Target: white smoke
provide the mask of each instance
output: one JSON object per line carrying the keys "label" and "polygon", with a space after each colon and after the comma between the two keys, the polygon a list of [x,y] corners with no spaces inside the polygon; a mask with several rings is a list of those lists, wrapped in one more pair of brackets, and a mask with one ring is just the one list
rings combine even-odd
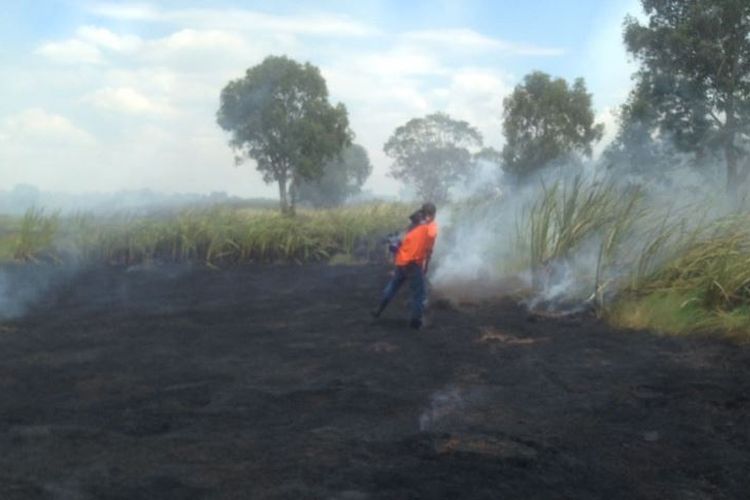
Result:
{"label": "white smoke", "polygon": [[451,193],[454,203],[450,206],[438,211],[437,221],[439,226],[445,228],[444,237],[439,238],[435,253],[435,271],[432,280],[436,286],[447,284],[499,277],[498,261],[508,250],[505,245],[510,240],[499,236],[511,234],[515,208],[508,203],[510,190],[504,185],[502,171],[496,164],[483,161],[478,164],[475,174],[464,184],[453,189]]}
{"label": "white smoke", "polygon": [[45,293],[56,285],[70,278],[76,271],[75,266],[35,265],[8,265],[0,269],[0,321],[12,320],[21,317],[43,297]]}
{"label": "white smoke", "polygon": [[420,415],[419,420],[419,428],[421,432],[428,432],[436,429],[440,423],[462,414],[465,402],[460,389],[454,386],[450,386],[442,390],[435,392],[431,397],[429,405]]}
{"label": "white smoke", "polygon": [[[438,215],[441,234],[436,247],[431,282],[436,291],[450,299],[467,297],[488,298],[495,295],[521,292],[526,296],[525,303],[531,309],[541,308],[561,312],[576,312],[593,300],[618,292],[638,264],[637,258],[665,227],[680,227],[651,260],[651,268],[675,253],[678,237],[736,210],[736,206],[725,198],[720,167],[711,164],[699,169],[683,166],[676,168],[657,182],[646,177],[613,175],[594,162],[547,169],[535,180],[521,187],[514,186],[503,177],[500,166],[484,163],[469,183],[454,191],[454,203]],[[547,262],[539,269],[532,270],[530,262],[528,217],[531,206],[545,194],[545,190],[556,183],[566,190],[574,177],[580,177],[584,190],[610,184],[622,198],[637,185],[642,193],[639,205],[648,216],[637,217],[606,262],[602,262],[602,248],[608,235],[606,227],[590,234],[577,244],[573,252],[561,258]]]}

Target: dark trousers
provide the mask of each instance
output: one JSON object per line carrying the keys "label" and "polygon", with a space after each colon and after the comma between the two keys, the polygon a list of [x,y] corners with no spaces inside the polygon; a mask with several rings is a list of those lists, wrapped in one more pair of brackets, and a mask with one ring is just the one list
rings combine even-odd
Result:
{"label": "dark trousers", "polygon": [[411,294],[411,320],[421,320],[422,318],[426,295],[425,279],[422,266],[416,263],[411,263],[405,266],[397,266],[393,277],[384,290],[380,308],[381,312],[392,299],[393,299],[404,282],[408,280],[410,284]]}

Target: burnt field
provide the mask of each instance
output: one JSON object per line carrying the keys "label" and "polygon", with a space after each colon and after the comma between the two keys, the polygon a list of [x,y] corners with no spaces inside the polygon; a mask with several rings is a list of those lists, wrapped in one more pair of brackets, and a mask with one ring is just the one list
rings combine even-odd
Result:
{"label": "burnt field", "polygon": [[[99,268],[51,278],[40,268],[6,270],[6,287],[28,298],[24,315],[0,322],[0,499],[123,499],[258,498],[363,499],[746,498],[750,482],[750,349],[711,338],[667,338],[644,333],[614,331],[589,317],[548,318],[532,316],[510,301],[429,308],[427,327],[417,332],[406,327],[405,291],[378,322],[368,316],[387,277],[383,266],[333,267],[323,265],[298,267],[250,266],[221,271],[175,267],[144,269]],[[44,283],[44,291],[31,297],[36,283]]]}

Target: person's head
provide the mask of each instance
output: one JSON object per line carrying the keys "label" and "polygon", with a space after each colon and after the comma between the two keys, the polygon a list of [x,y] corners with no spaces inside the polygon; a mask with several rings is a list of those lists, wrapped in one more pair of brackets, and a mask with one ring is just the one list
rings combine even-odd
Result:
{"label": "person's head", "polygon": [[409,218],[411,225],[414,226],[418,225],[422,223],[424,219],[424,214],[421,208],[410,215]]}
{"label": "person's head", "polygon": [[434,220],[436,213],[436,206],[432,203],[428,202],[423,204],[421,211],[424,215],[425,219],[430,220],[428,221]]}

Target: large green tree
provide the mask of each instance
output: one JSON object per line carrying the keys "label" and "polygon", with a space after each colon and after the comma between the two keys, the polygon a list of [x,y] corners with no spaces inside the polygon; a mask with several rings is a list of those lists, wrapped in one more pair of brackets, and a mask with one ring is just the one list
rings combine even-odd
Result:
{"label": "large green tree", "polygon": [[504,99],[503,126],[506,143],[502,152],[505,170],[519,179],[523,179],[553,161],[567,159],[575,155],[591,156],[593,144],[602,138],[603,125],[594,123],[591,95],[587,92],[583,78],[576,79],[571,87],[563,78],[552,79],[548,74],[537,71],[526,76],[521,84],[517,85],[511,95]]}
{"label": "large green tree", "polygon": [[254,160],[265,181],[278,183],[281,210],[285,213],[294,213],[297,186],[302,182],[322,177],[325,162],[339,154],[344,147],[350,143],[352,135],[349,128],[347,111],[343,104],[331,105],[328,100],[327,86],[318,68],[308,63],[301,64],[286,57],[269,56],[262,63],[247,70],[243,78],[230,81],[221,92],[217,121],[220,126],[231,134],[230,145],[235,151],[238,164],[250,157]]}
{"label": "large green tree", "polygon": [[324,165],[323,174],[320,178],[302,182],[299,186],[299,202],[306,202],[316,207],[328,207],[340,205],[348,198],[360,192],[362,186],[372,172],[372,166],[365,148],[357,144],[352,144],[344,149],[341,154],[330,160]]}
{"label": "large green tree", "polygon": [[629,16],[625,22],[624,38],[627,49],[641,65],[637,76],[637,95],[643,96],[654,109],[656,130],[669,134],[678,149],[695,153],[699,159],[711,151],[719,151],[725,160],[727,176],[727,191],[732,192],[746,180],[748,172],[741,160],[747,151],[742,146],[747,142],[750,125],[750,3],[746,0],[641,0],[648,19],[647,25]]}
{"label": "large green tree", "polygon": [[467,122],[453,119],[445,113],[435,113],[421,118],[414,118],[396,129],[384,146],[384,152],[394,160],[389,175],[414,187],[418,195],[424,199],[439,203],[447,201],[451,187],[470,174],[473,163],[473,153],[481,148],[483,142],[481,134]]}

